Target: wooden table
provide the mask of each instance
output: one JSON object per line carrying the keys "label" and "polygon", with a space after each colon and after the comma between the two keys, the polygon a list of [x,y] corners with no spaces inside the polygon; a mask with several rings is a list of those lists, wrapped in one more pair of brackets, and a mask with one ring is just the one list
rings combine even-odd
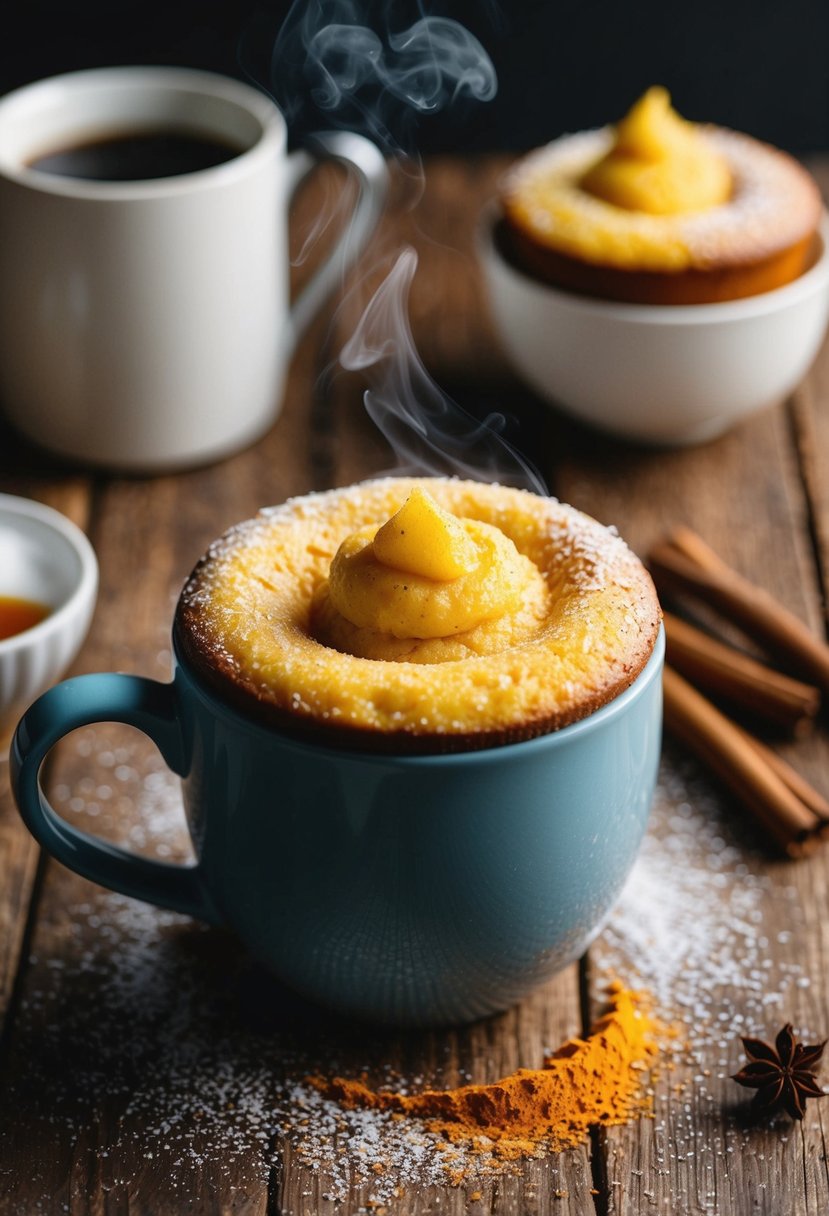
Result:
{"label": "wooden table", "polygon": [[[741,1066],[740,1031],[773,1033],[788,1019],[808,1038],[829,1033],[826,915],[829,896],[829,849],[799,863],[776,860],[736,807],[693,763],[669,747],[637,888],[587,955],[514,1011],[462,1030],[418,1035],[377,1034],[308,1010],[246,958],[228,935],[100,891],[39,853],[11,806],[6,767],[0,768],[0,1013],[3,1020],[0,1149],[0,1213],[21,1216],[37,1213],[378,1213],[743,1214],[816,1214],[829,1211],[828,1105],[812,1102],[802,1126],[749,1127],[743,1116],[746,1096],[727,1076]],[[492,191],[505,162],[494,159],[428,163],[425,193],[412,213],[398,190],[377,249],[414,243],[421,258],[410,307],[414,337],[436,381],[476,414],[502,408],[511,418],[511,437],[538,464],[552,492],[612,525],[641,553],[672,522],[690,523],[734,565],[778,595],[820,632],[829,563],[829,352],[793,398],[702,448],[671,452],[643,450],[590,433],[545,409],[517,384],[497,349],[473,252],[474,215]],[[355,320],[352,304],[329,330],[330,313],[313,327],[294,360],[283,410],[271,432],[252,449],[211,468],[158,478],[110,477],[65,469],[0,433],[1,489],[50,502],[87,528],[100,559],[102,582],[96,618],[75,671],[126,670],[167,678],[172,608],[185,576],[210,540],[262,506],[308,490],[352,482],[394,464],[383,441],[365,417],[356,376],[319,379]],[[366,1072],[377,1083],[396,1073],[412,1086],[496,1078],[520,1065],[538,1066],[544,1052],[590,1024],[612,972],[651,987],[681,1023],[677,1046],[654,1077],[654,1116],[600,1132],[578,1149],[521,1163],[516,1171],[440,1184],[432,1175],[396,1177],[395,1153],[381,1143],[358,1150],[353,1130],[330,1128],[283,1094],[285,1080],[313,1071]],[[146,740],[125,728],[104,726],[78,732],[61,747],[49,778],[54,801],[71,821],[157,857],[180,857],[187,849],[174,783]],[[823,726],[810,738],[780,747],[817,785],[829,786],[829,743]],[[299,227],[314,211],[326,185],[317,181],[300,202]]]}

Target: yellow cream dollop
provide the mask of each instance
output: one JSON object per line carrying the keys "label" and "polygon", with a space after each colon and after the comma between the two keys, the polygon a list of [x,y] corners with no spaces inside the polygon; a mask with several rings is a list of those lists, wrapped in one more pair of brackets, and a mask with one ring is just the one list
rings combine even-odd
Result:
{"label": "yellow cream dollop", "polygon": [[581,186],[584,191],[622,209],[657,215],[672,215],[705,210],[726,202],[732,193],[732,176],[726,159],[701,136],[695,125],[682,119],[672,108],[668,92],[662,87],[651,87],[616,126],[614,146],[582,177]]}
{"label": "yellow cream dollop", "polygon": [[354,626],[399,639],[429,639],[450,637],[517,610],[527,578],[526,561],[509,538],[493,525],[470,519],[460,519],[438,505],[426,489],[415,487],[402,507],[383,526],[368,525],[350,534],[340,546],[331,563],[327,590],[333,610]]}
{"label": "yellow cream dollop", "polygon": [[478,555],[475,544],[461,520],[439,506],[425,488],[415,487],[401,508],[377,531],[372,543],[373,555],[383,565],[404,572],[421,575],[437,582],[452,581],[474,570],[478,563]]}

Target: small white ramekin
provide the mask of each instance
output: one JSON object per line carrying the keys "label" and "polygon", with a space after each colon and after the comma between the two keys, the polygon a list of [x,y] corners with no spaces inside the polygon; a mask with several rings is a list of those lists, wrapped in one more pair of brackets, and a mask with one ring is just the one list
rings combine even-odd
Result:
{"label": "small white ramekin", "polygon": [[0,494],[0,596],[18,597],[46,605],[51,611],[39,624],[0,641],[0,736],[13,725],[13,719],[42,691],[61,676],[77,654],[89,628],[97,596],[98,564],[91,544],[81,530],[58,511],[26,498]]}
{"label": "small white ramekin", "polygon": [[829,217],[825,216],[821,227],[822,249],[816,261],[801,277],[776,290],[740,300],[688,306],[648,306],[591,299],[550,286],[521,271],[503,256],[494,238],[497,212],[489,208],[479,231],[479,254],[488,288],[491,310],[500,339],[516,371],[542,398],[589,424],[634,440],[663,446],[699,443],[722,433],[746,415],[784,399],[803,378],[821,345],[829,316]]}

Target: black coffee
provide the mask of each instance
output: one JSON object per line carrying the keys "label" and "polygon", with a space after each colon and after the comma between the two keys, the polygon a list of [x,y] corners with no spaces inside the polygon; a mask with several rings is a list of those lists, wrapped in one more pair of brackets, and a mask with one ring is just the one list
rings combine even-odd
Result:
{"label": "black coffee", "polygon": [[238,155],[241,149],[214,138],[171,130],[159,129],[128,133],[91,140],[43,154],[28,162],[29,167],[39,171],[74,178],[114,182],[150,180],[181,175],[209,168],[223,163]]}

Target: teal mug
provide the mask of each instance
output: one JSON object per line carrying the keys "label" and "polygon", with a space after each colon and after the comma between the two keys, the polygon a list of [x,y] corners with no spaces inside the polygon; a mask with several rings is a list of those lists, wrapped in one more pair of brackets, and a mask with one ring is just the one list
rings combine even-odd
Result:
{"label": "teal mug", "polygon": [[[570,726],[531,740],[456,755],[398,756],[320,747],[271,730],[218,698],[179,657],[171,684],[123,674],[89,674],[65,682],[46,692],[21,719],[12,746],[12,781],[21,815],[38,841],[67,867],[114,890],[233,929],[253,953],[299,993],[353,1016],[402,1026],[465,1022],[507,1008],[583,952],[615,902],[633,863],[646,825],[660,755],[662,632],[653,654],[635,682],[606,706]],[[129,723],[151,736],[169,767],[183,778],[184,799],[197,862],[189,867],[143,859],[82,832],[56,815],[40,787],[39,770],[50,748],[69,730],[102,720]]]}

